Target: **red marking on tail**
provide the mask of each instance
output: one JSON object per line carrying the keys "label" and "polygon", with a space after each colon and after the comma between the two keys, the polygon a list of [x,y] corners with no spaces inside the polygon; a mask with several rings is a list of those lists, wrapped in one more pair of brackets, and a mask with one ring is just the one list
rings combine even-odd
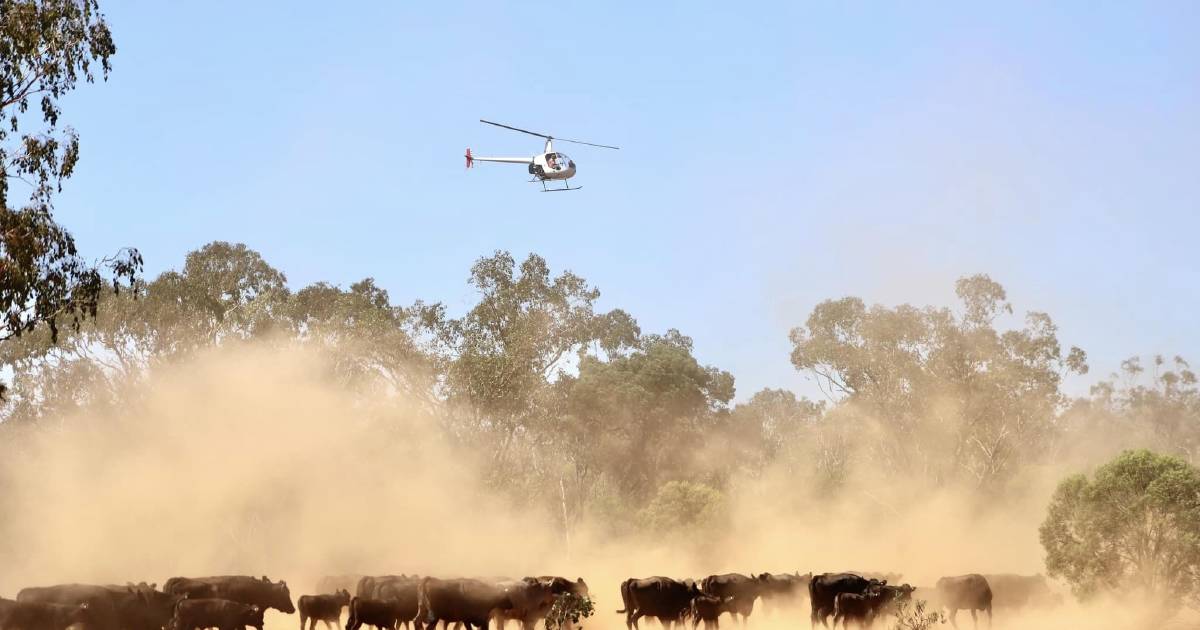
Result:
{"label": "red marking on tail", "polygon": [[466,168],[470,169],[473,165],[473,159],[470,148],[467,148],[465,154],[466,164]]}

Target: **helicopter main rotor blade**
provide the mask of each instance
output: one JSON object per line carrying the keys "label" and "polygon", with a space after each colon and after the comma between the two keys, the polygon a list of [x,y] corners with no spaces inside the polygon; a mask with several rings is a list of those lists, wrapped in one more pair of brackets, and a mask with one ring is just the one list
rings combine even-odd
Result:
{"label": "helicopter main rotor blade", "polygon": [[562,138],[553,138],[553,140],[561,142],[567,142],[591,146],[619,150],[619,147],[588,142],[568,139]]}
{"label": "helicopter main rotor blade", "polygon": [[548,139],[553,139],[548,135],[534,132],[498,123],[480,119],[480,122],[507,129],[543,138]]}

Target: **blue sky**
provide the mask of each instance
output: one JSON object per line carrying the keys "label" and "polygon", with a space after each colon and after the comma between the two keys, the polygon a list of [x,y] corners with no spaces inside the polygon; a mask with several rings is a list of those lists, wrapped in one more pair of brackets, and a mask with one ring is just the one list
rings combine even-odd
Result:
{"label": "blue sky", "polygon": [[[699,358],[736,374],[740,399],[765,386],[816,391],[789,363],[787,333],[822,299],[856,294],[871,302],[949,303],[955,277],[985,271],[1006,286],[1016,309],[1049,311],[1064,342],[1087,349],[1094,375],[1071,384],[1076,392],[1133,353],[1178,353],[1200,362],[1200,254],[1195,250],[1200,223],[1200,3],[1000,3],[949,8],[945,3],[609,3],[398,3],[136,2],[103,1],[119,47],[110,81],[81,89],[65,101],[65,119],[82,134],[83,161],[58,201],[58,214],[91,257],[131,244],[142,249],[149,276],[181,264],[184,253],[214,239],[245,242],[286,273],[295,288],[320,279],[343,285],[373,275],[398,304],[421,298],[463,310],[473,297],[465,281],[472,260],[498,249],[543,254],[555,269],[570,268],[602,289],[602,306],[626,308],[651,332],[676,327],[694,338]],[[479,118],[622,147],[619,152],[564,145],[579,165],[580,193],[541,195],[518,166],[485,165],[466,173],[461,155],[468,146],[480,154],[521,155],[539,150],[539,140],[481,125]]]}

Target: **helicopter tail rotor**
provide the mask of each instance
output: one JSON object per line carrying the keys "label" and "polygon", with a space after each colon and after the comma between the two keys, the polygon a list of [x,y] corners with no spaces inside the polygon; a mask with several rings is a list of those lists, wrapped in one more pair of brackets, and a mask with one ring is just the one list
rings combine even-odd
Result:
{"label": "helicopter tail rotor", "polygon": [[473,167],[474,160],[471,153],[471,149],[468,147],[465,152],[466,168],[469,169]]}

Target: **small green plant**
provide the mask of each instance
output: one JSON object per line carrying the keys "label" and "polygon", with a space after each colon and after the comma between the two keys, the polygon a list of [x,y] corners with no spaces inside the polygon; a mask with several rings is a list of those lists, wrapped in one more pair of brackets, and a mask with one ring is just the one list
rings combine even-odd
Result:
{"label": "small green plant", "polygon": [[941,612],[928,612],[926,600],[917,600],[913,601],[897,601],[895,611],[897,619],[893,630],[927,630],[938,624],[944,624],[947,620]]}
{"label": "small green plant", "polygon": [[557,596],[545,619],[545,630],[566,630],[573,627],[583,628],[578,625],[581,619],[591,617],[594,613],[594,603],[588,596],[571,593],[564,593]]}

